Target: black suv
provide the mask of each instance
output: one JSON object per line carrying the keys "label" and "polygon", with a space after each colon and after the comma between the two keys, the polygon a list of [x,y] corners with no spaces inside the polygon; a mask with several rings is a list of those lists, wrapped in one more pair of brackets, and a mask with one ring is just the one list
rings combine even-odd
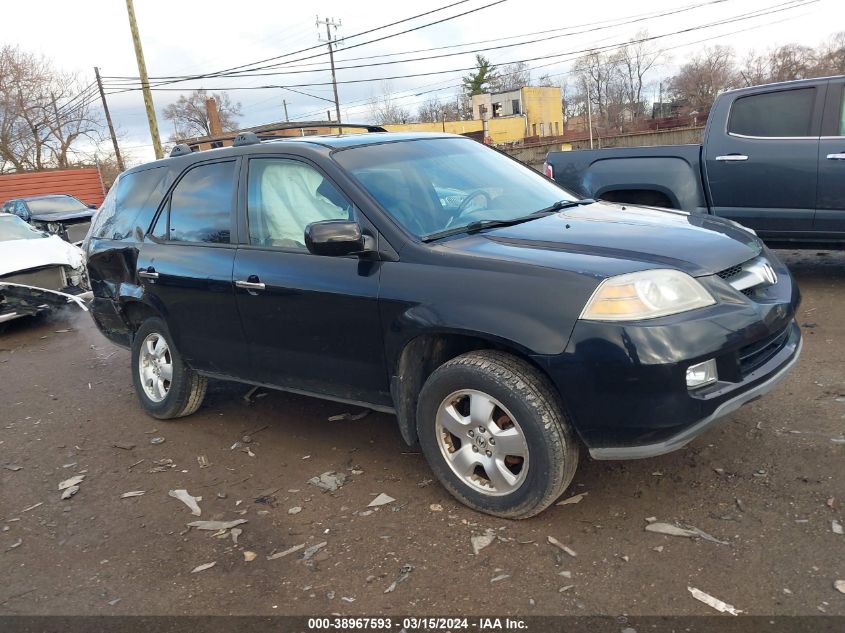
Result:
{"label": "black suv", "polygon": [[231,147],[195,153],[179,145],[170,157],[122,173],[99,213],[86,243],[95,323],[109,339],[132,349],[132,374],[139,401],[152,416],[167,419],[192,414],[202,403],[208,378],[231,379],[363,406],[394,414],[405,442],[420,445],[435,475],[454,496],[474,509],[518,519],[540,512],[562,494],[574,476],[582,443],[597,460],[656,456],[681,447],[720,418],[772,388],[798,358],[801,334],[794,317],[799,295],[786,268],[750,231],[735,223],[710,216],[577,199],[550,180],[502,154],[466,138],[448,135],[374,133],[264,141],[245,133]]}

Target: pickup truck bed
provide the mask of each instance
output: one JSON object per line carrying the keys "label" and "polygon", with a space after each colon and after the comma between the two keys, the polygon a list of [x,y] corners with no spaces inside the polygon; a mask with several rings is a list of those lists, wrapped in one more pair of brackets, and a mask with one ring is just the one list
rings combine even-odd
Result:
{"label": "pickup truck bed", "polygon": [[554,152],[547,154],[545,172],[562,186],[582,196],[618,202],[671,208],[729,218],[755,230],[769,245],[796,248],[842,248],[845,244],[845,76],[779,83],[726,92],[717,97],[709,116],[703,144]]}

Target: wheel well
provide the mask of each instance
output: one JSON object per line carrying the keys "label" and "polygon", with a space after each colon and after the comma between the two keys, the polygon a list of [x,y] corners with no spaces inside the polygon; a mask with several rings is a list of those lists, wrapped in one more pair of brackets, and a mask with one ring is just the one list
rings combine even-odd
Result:
{"label": "wheel well", "polygon": [[134,334],[145,320],[151,317],[157,317],[161,315],[153,308],[146,304],[138,301],[133,301],[123,306],[123,312],[127,322],[130,327],[131,334],[134,338]]}
{"label": "wheel well", "polygon": [[390,386],[401,434],[408,445],[413,446],[417,444],[416,413],[419,393],[427,379],[439,366],[460,355],[474,350],[497,350],[509,353],[532,365],[546,375],[545,371],[524,353],[513,347],[469,335],[443,333],[422,335],[407,343],[403,349],[395,366]]}
{"label": "wheel well", "polygon": [[673,209],[677,207],[666,194],[660,191],[640,189],[633,189],[629,190],[616,190],[604,192],[599,198],[611,202],[637,204],[648,206],[653,206]]}

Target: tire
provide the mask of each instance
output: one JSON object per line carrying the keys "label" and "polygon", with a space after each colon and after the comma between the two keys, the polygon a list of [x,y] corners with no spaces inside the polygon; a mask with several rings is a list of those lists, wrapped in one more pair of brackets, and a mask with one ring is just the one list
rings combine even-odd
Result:
{"label": "tire", "polygon": [[[487,350],[467,353],[445,363],[432,373],[421,390],[417,411],[417,428],[422,450],[432,470],[443,486],[459,501],[476,510],[499,517],[522,519],[536,515],[553,503],[571,483],[578,464],[579,450],[558,395],[546,377],[529,364],[508,353]],[[473,466],[472,460],[485,462]]]}
{"label": "tire", "polygon": [[[194,413],[202,403],[207,389],[207,378],[200,375],[185,364],[175,347],[166,325],[160,318],[152,317],[144,321],[135,334],[132,344],[131,362],[134,387],[140,403],[149,415],[159,419],[171,419],[183,417]],[[158,385],[154,384],[159,376],[162,382]],[[150,352],[158,359],[158,363],[151,357]]]}

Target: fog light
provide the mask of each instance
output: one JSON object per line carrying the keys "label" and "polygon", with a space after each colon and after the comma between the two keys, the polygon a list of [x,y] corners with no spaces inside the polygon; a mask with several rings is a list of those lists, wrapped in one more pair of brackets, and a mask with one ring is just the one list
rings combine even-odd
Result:
{"label": "fog light", "polygon": [[686,370],[686,382],[689,389],[697,389],[716,382],[718,379],[717,368],[715,359],[711,359],[691,366]]}

